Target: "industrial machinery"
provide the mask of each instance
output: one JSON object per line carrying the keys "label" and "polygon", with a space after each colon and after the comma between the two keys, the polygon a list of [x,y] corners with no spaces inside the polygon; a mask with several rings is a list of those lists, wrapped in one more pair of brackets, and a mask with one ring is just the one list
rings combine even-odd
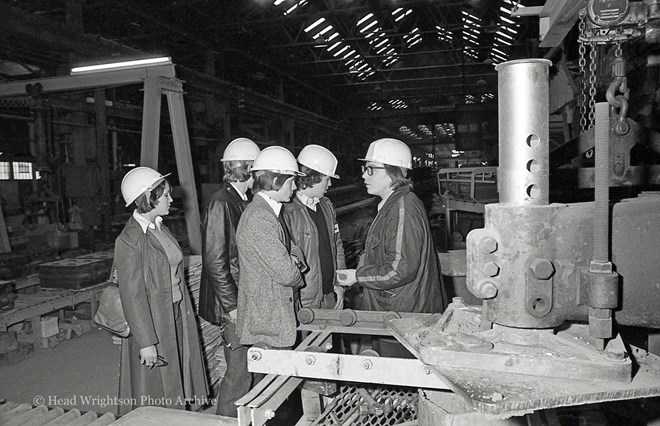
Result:
{"label": "industrial machinery", "polygon": [[[201,240],[199,207],[197,203],[197,192],[194,182],[192,160],[183,97],[183,82],[176,78],[175,67],[169,58],[152,58],[144,60],[139,60],[89,66],[73,69],[70,76],[62,76],[0,84],[0,98],[8,98],[17,102],[26,98],[31,102],[35,96],[44,97],[54,93],[88,90],[100,90],[111,87],[125,85],[142,84],[144,93],[143,114],[141,137],[140,164],[157,168],[158,162],[162,96],[166,95],[174,144],[178,175],[184,197],[186,223],[191,251],[198,254],[201,250]],[[96,100],[97,105],[104,106],[104,100]]]}
{"label": "industrial machinery", "polygon": [[[660,225],[660,192],[642,192],[638,197],[609,203],[610,151],[608,145],[619,118],[610,118],[610,106],[607,102],[595,104],[595,201],[570,204],[549,203],[548,86],[550,60],[532,59],[499,63],[499,203],[485,205],[485,228],[471,231],[467,238],[467,287],[483,304],[470,307],[457,297],[441,315],[382,312],[303,310],[299,316],[301,329],[313,331],[294,352],[252,347],[247,355],[250,371],[270,374],[266,381],[240,400],[239,424],[263,424],[290,391],[307,378],[399,386],[420,389],[417,394],[372,393],[336,396],[354,409],[321,413],[315,424],[373,424],[404,424],[437,425],[459,420],[471,424],[498,422],[514,424],[517,416],[557,407],[660,395],[660,357],[625,343],[618,331],[619,324],[660,329],[658,278],[660,274],[658,229]],[[326,353],[331,332],[395,336],[416,359],[379,358],[372,354],[350,355]]]}

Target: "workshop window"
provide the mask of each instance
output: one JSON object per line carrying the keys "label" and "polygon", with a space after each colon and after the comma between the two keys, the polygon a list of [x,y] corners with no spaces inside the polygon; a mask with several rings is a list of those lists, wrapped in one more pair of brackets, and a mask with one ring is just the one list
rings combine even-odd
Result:
{"label": "workshop window", "polygon": [[35,179],[39,179],[41,174],[37,171],[35,176],[32,162],[14,162],[0,162],[0,180],[32,180],[34,175]]}
{"label": "workshop window", "polygon": [[11,163],[9,162],[0,162],[0,180],[9,180],[11,177],[11,167],[10,169]]}
{"label": "workshop window", "polygon": [[13,176],[15,180],[31,180],[33,176],[32,167],[32,163],[28,162],[13,162]]}

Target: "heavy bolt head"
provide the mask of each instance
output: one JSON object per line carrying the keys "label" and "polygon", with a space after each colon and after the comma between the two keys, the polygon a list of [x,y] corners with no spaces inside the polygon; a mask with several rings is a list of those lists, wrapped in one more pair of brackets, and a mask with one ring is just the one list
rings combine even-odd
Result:
{"label": "heavy bolt head", "polygon": [[550,260],[541,258],[535,258],[532,262],[529,267],[533,273],[536,278],[540,280],[546,280],[550,279],[553,275],[555,271],[554,265]]}
{"label": "heavy bolt head", "polygon": [[366,370],[370,370],[372,368],[373,364],[370,360],[365,360],[363,363],[363,368]]}
{"label": "heavy bolt head", "polygon": [[496,240],[490,237],[483,237],[479,242],[478,246],[480,251],[484,254],[489,254],[493,253],[497,250],[498,246],[498,244]]}
{"label": "heavy bolt head", "polygon": [[498,291],[497,287],[494,282],[490,281],[482,281],[479,285],[477,290],[479,294],[477,296],[484,299],[490,299],[496,296]]}
{"label": "heavy bolt head", "polygon": [[252,360],[256,361],[260,360],[262,355],[260,354],[262,353],[258,352],[254,351],[256,352],[252,352],[251,357]]}
{"label": "heavy bolt head", "polygon": [[490,277],[494,277],[498,275],[500,271],[500,269],[498,265],[493,262],[488,262],[483,266],[483,271],[486,275]]}
{"label": "heavy bolt head", "polygon": [[311,355],[309,355],[306,357],[306,361],[307,365],[311,365],[315,364],[315,357]]}

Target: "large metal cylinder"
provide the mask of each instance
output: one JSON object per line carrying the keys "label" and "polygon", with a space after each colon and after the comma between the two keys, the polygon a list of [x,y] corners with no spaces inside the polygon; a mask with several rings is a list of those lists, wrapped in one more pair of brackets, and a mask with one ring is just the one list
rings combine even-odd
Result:
{"label": "large metal cylinder", "polygon": [[548,190],[549,184],[549,68],[551,61],[544,59],[525,59],[505,62],[497,65],[498,77],[499,143],[499,164],[498,175],[499,203],[505,205],[547,205],[549,201]]}

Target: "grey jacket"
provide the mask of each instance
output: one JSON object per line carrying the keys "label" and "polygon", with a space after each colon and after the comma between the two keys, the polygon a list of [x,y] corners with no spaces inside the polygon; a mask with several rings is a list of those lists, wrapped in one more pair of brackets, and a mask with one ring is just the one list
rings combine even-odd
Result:
{"label": "grey jacket", "polygon": [[273,210],[260,195],[256,194],[242,215],[238,225],[236,236],[239,256],[240,272],[238,291],[237,331],[241,344],[253,344],[262,342],[274,347],[291,347],[295,342],[297,325],[294,307],[294,290],[303,285],[303,279],[298,267],[295,263],[285,245],[285,232]]}
{"label": "grey jacket", "polygon": [[300,290],[301,307],[319,308],[323,295],[321,269],[318,249],[319,241],[318,232],[327,232],[330,238],[334,270],[346,268],[343,248],[335,211],[331,201],[325,197],[321,198],[317,206],[317,210],[323,213],[327,226],[326,230],[318,230],[306,207],[297,197],[293,197],[292,202],[283,205],[283,217],[289,230],[291,241],[303,251],[309,269],[302,275],[306,285]]}

